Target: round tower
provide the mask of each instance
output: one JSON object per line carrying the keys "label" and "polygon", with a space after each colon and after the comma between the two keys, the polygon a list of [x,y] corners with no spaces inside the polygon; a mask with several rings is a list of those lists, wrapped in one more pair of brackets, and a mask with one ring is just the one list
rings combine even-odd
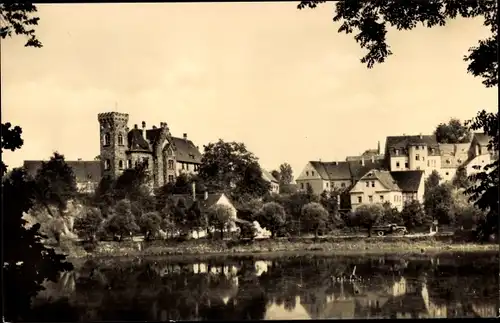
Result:
{"label": "round tower", "polygon": [[101,176],[111,175],[113,179],[120,175],[127,166],[127,155],[126,157],[127,145],[128,123],[129,115],[124,113],[115,112],[99,113],[98,115],[98,119],[100,126],[100,149],[101,171]]}

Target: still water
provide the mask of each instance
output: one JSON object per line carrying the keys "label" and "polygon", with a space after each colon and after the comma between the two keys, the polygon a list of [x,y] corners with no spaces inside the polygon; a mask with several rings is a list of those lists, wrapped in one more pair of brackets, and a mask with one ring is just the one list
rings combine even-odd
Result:
{"label": "still water", "polygon": [[74,272],[63,274],[57,283],[49,283],[36,300],[34,314],[38,321],[108,321],[223,320],[357,318],[409,318],[492,317],[496,315],[499,297],[499,255],[494,253],[458,254],[429,257],[408,258],[392,255],[372,257],[324,256],[263,257],[183,258],[119,259],[89,260],[76,265]]}

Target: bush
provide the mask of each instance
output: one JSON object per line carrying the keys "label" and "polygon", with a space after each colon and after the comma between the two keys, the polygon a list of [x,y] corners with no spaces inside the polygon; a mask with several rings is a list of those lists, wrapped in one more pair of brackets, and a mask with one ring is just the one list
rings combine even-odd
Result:
{"label": "bush", "polygon": [[312,202],[305,205],[302,209],[302,213],[303,221],[306,222],[307,227],[314,232],[316,238],[320,230],[325,229],[328,221],[329,215],[328,211],[320,204],[315,202]]}
{"label": "bush", "polygon": [[119,236],[118,240],[121,241],[124,236],[129,236],[133,233],[139,231],[139,228],[135,221],[134,215],[132,214],[130,201],[125,199],[118,201],[116,205],[111,212],[111,216],[107,221],[105,228],[105,232],[114,236]]}
{"label": "bush", "polygon": [[257,220],[261,226],[266,228],[271,231],[272,238],[274,238],[280,230],[285,224],[286,217],[284,208],[280,204],[273,202],[265,203],[260,210],[257,215]]}
{"label": "bush", "polygon": [[384,208],[378,204],[363,204],[356,209],[355,213],[356,221],[359,226],[368,229],[368,235],[371,236],[371,231],[372,227],[380,223],[384,212]]}
{"label": "bush", "polygon": [[96,240],[97,233],[99,230],[103,222],[103,218],[101,212],[98,208],[89,207],[91,208],[87,208],[86,213],[83,217],[76,219],[75,224],[74,222],[74,227],[79,236],[83,239],[88,241],[92,241]]}
{"label": "bush", "polygon": [[139,220],[139,227],[142,234],[144,234],[146,240],[150,240],[159,232],[161,224],[162,224],[162,220],[159,214],[158,213],[153,211],[142,215]]}

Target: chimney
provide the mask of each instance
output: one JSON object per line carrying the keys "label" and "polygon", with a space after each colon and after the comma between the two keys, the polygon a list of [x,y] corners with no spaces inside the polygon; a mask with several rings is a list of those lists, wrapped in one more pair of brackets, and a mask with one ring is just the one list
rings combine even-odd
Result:
{"label": "chimney", "polygon": [[364,166],[365,166],[365,161],[363,156],[361,159],[361,165]]}
{"label": "chimney", "polygon": [[420,139],[424,138],[423,137],[422,133],[420,133],[419,136]]}
{"label": "chimney", "polygon": [[196,183],[194,182],[192,182],[192,196],[193,200],[196,200]]}
{"label": "chimney", "polygon": [[142,133],[145,140],[146,138],[146,122],[144,121],[142,121]]}
{"label": "chimney", "polygon": [[183,136],[184,140],[188,141],[187,140],[187,133],[184,133]]}
{"label": "chimney", "polygon": [[136,124],[134,124],[134,129],[138,129],[138,125]]}
{"label": "chimney", "polygon": [[208,198],[208,190],[205,190],[204,193],[204,200],[207,200]]}

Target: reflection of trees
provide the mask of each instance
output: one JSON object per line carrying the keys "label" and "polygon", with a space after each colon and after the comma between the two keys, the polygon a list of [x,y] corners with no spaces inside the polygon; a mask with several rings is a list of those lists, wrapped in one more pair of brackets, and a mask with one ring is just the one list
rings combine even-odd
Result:
{"label": "reflection of trees", "polygon": [[[39,315],[45,306],[48,314],[40,317],[49,317],[54,308],[66,306],[66,315],[62,320],[70,321],[78,310],[79,319],[88,321],[105,320],[143,321],[184,320],[230,320],[263,319],[270,299],[277,304],[283,304],[286,310],[291,311],[297,306],[295,297],[300,296],[302,305],[312,318],[326,318],[330,315],[354,315],[358,317],[402,317],[425,317],[430,303],[447,307],[448,316],[457,317],[473,316],[479,312],[487,312],[483,304],[495,305],[498,294],[497,268],[491,262],[473,265],[467,262],[453,267],[453,262],[440,259],[439,263],[428,260],[418,260],[405,262],[400,259],[363,259],[347,258],[291,257],[275,261],[259,278],[252,259],[225,261],[207,262],[207,270],[193,272],[193,265],[148,261],[100,265],[89,261],[74,275],[74,293],[68,294],[69,302],[62,299],[57,303],[36,307]],[[359,281],[354,282],[333,280],[332,276],[337,278],[351,275],[354,264]],[[226,270],[222,270],[222,264],[233,263],[238,267],[237,280]],[[62,277],[60,286],[72,286],[71,279]],[[426,303],[422,300],[422,286],[426,286],[427,298]],[[72,312],[67,309],[72,306]]]}

